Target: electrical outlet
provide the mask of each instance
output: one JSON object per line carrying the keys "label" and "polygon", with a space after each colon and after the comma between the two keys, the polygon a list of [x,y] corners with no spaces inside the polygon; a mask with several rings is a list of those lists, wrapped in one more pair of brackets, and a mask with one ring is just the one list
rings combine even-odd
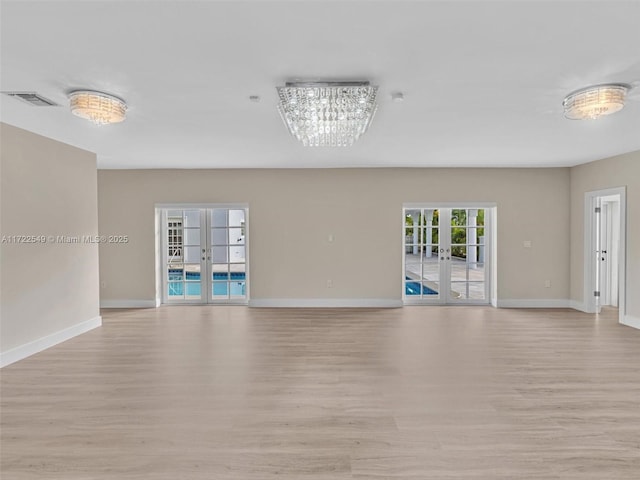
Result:
{"label": "electrical outlet", "polygon": [[544,284],[545,288],[550,288],[551,286],[551,281],[549,280],[545,280]]}
{"label": "electrical outlet", "polygon": [[326,283],[327,288],[333,288],[333,281],[330,279],[328,279]]}
{"label": "electrical outlet", "polygon": [[531,248],[532,246],[532,242],[530,240],[527,240],[523,241],[523,247],[526,248]]}

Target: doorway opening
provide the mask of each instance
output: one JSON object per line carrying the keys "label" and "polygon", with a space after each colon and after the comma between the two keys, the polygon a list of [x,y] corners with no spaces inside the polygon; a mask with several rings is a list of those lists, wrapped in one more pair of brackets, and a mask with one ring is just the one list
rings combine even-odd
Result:
{"label": "doorway opening", "polygon": [[161,301],[165,304],[204,304],[211,303],[246,304],[249,298],[248,265],[248,207],[241,205],[216,205],[205,208],[188,206],[173,205],[157,209],[160,225],[160,238],[158,260],[160,281]]}
{"label": "doorway opening", "polygon": [[434,205],[406,205],[403,209],[403,298],[404,304],[489,304],[491,299],[492,225],[493,208],[482,205],[465,204],[460,206]]}
{"label": "doorway opening", "polygon": [[589,192],[585,193],[585,234],[584,285],[585,311],[592,313],[600,313],[602,307],[617,308],[619,321],[623,323],[625,312],[625,267],[626,247],[625,243],[626,233],[626,191],[624,187]]}

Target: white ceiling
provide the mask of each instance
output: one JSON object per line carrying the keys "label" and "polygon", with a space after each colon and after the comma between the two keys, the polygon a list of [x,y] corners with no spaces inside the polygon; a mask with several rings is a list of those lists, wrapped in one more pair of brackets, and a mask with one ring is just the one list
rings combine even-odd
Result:
{"label": "white ceiling", "polygon": [[[34,107],[1,94],[1,121],[98,153],[99,168],[181,168],[455,166],[568,166],[640,149],[640,87],[633,89],[629,103],[620,113],[594,121],[572,121],[564,119],[561,103],[567,93],[588,85],[612,81],[640,85],[640,1],[398,1],[156,1],[58,1],[1,0],[1,91],[36,91],[64,106],[51,108]],[[305,148],[289,135],[276,110],[276,86],[291,80],[368,80],[380,87],[378,112],[369,131],[351,148]],[[80,88],[104,91],[124,98],[130,106],[126,122],[100,128],[70,114],[66,92]],[[391,92],[404,92],[404,103],[391,103]],[[260,95],[261,103],[249,102],[249,95]]]}

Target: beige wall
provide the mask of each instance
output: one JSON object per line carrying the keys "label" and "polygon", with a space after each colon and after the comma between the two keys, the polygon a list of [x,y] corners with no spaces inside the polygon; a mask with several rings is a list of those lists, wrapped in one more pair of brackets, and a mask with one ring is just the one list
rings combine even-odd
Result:
{"label": "beige wall", "polygon": [[[128,234],[129,244],[100,244],[101,299],[105,301],[155,301],[155,244],[154,207],[156,203],[201,203],[234,202],[250,204],[250,266],[252,299],[401,299],[401,209],[404,202],[496,202],[498,213],[498,297],[501,302],[548,300],[583,302],[583,209],[585,192],[620,186],[627,186],[627,314],[640,319],[640,262],[636,246],[640,244],[640,151],[568,169],[393,169],[249,170],[108,170],[97,172],[94,154],[1,123],[1,186],[0,235],[73,235]],[[99,318],[98,246],[94,244],[63,244],[49,241],[35,244],[2,243],[0,253],[0,353],[7,353]],[[530,240],[533,248],[523,248],[523,240]],[[325,280],[332,279],[334,287],[328,290]],[[544,288],[544,280],[551,280],[551,288]],[[327,242],[328,234],[334,235],[335,242]]]}
{"label": "beige wall", "polygon": [[[101,300],[105,302],[155,300],[154,204],[159,203],[196,203],[241,202],[250,205],[250,266],[252,299],[401,299],[402,225],[402,202],[496,202],[498,213],[498,298],[504,300],[536,299],[569,300],[569,168],[551,169],[369,169],[273,170],[103,170],[98,172],[100,234],[127,234],[131,241],[125,245],[100,245]],[[532,240],[532,248],[523,248],[523,240]],[[334,288],[326,288],[326,279],[333,279]],[[326,240],[330,233],[336,238],[332,244]],[[546,279],[551,281],[551,288],[543,287]]]}
{"label": "beige wall", "polygon": [[[53,335],[58,340],[73,334],[73,329],[99,317],[98,244],[58,244],[48,238],[45,243],[7,243],[7,237],[0,247],[1,295],[0,322],[1,336],[0,351],[5,359],[8,352],[25,347],[51,346],[40,342]],[[97,175],[95,154],[4,124],[0,124],[1,148],[1,207],[0,236],[25,235],[50,236],[65,235],[96,235],[98,230],[97,213]]]}
{"label": "beige wall", "polygon": [[583,303],[584,267],[584,209],[585,193],[609,188],[626,186],[627,205],[626,274],[627,279],[626,292],[627,305],[626,314],[640,320],[640,252],[638,248],[640,244],[640,151],[578,166],[571,169],[571,282],[571,299],[579,303]]}

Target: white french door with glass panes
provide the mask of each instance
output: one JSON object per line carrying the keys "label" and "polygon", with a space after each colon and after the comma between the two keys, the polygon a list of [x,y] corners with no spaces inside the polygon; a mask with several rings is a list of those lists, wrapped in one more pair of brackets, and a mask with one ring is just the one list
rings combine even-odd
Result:
{"label": "white french door with glass panes", "polygon": [[248,303],[247,223],[248,209],[243,206],[222,206],[210,208],[165,208],[161,209],[163,248],[163,303]]}
{"label": "white french door with glass panes", "polygon": [[489,287],[490,219],[491,209],[483,208],[456,208],[420,207],[404,207],[403,212],[403,299],[405,303],[430,303],[447,304],[466,303],[485,304],[489,303]]}

